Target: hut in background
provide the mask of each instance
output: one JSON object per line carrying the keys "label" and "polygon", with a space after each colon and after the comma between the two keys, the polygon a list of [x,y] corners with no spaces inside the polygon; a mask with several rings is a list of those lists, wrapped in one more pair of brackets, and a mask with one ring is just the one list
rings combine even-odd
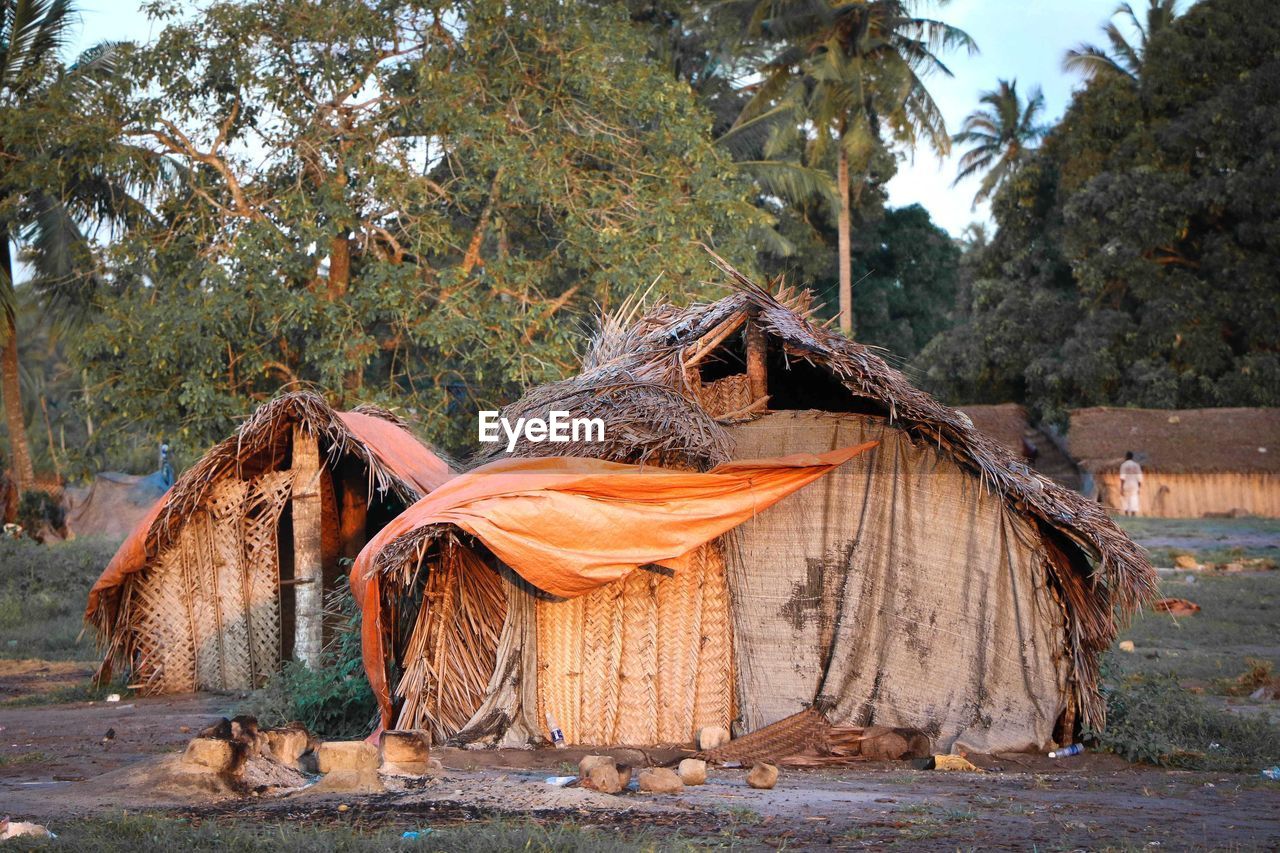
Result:
{"label": "hut in background", "polygon": [[[1082,484],[1081,473],[1075,463],[1066,452],[1065,442],[1057,430],[1050,426],[1031,426],[1025,407],[1015,403],[986,405],[965,405],[958,410],[970,418],[975,428],[1017,457],[1021,458],[1043,475],[1070,489],[1080,491]],[[1034,448],[1034,459],[1027,459],[1028,447]]]}
{"label": "hut in background", "polygon": [[730,725],[741,734],[815,706],[835,724],[913,726],[927,731],[941,747],[995,752],[1070,740],[1079,725],[1102,726],[1105,709],[1098,686],[1098,657],[1116,636],[1118,622],[1154,590],[1155,576],[1142,551],[1115,527],[1102,508],[1040,476],[958,414],[915,388],[870,350],[809,321],[805,293],[769,294],[725,267],[735,291],[717,302],[683,309],[667,306],[606,322],[577,377],[536,389],[503,411],[505,418],[546,417],[552,410],[606,421],[604,442],[519,443],[515,456],[575,455],[703,470],[724,460],[829,450],[878,438],[880,445],[700,550],[686,572],[639,571],[576,598],[561,601],[533,588],[449,524],[419,527],[390,541],[373,559],[384,612],[417,615],[382,627],[399,671],[397,726],[426,727],[456,743],[486,740],[511,745],[543,740],[553,719],[570,742],[582,744],[688,742],[702,725]]}
{"label": "hut in background", "polygon": [[92,589],[86,615],[106,650],[103,675],[115,667],[128,671],[133,685],[150,693],[256,688],[288,658],[318,665],[323,641],[323,598],[341,579],[340,559],[354,557],[371,535],[399,512],[453,475],[448,464],[410,433],[401,419],[373,406],[337,413],[315,393],[288,393],[258,408],[233,436],[216,445],[176,481],[129,536]]}
{"label": "hut in background", "polygon": [[1144,481],[1140,496],[1140,514],[1158,517],[1197,517],[1231,515],[1280,516],[1280,408],[1237,408],[1174,410],[1096,407],[1076,410],[1071,414],[1068,438],[1070,453],[1092,477],[1091,495],[1117,511],[1120,505],[1119,465],[1131,450],[1143,468]]}
{"label": "hut in background", "polygon": [[986,405],[964,405],[957,410],[969,417],[975,428],[1016,457],[1024,456],[1024,440],[1031,438],[1027,433],[1032,432],[1025,408],[1018,403],[1005,403]]}

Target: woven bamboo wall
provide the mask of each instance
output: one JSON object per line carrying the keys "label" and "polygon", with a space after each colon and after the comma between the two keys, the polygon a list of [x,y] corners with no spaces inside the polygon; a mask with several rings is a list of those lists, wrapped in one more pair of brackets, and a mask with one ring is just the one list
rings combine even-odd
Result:
{"label": "woven bamboo wall", "polygon": [[725,566],[717,543],[698,550],[688,570],[669,576],[641,570],[586,595],[566,601],[539,601],[537,608],[539,721],[544,725],[549,711],[570,744],[644,744],[690,742],[699,727],[710,725],[728,726],[733,715],[732,643]]}
{"label": "woven bamboo wall", "polygon": [[135,615],[135,680],[140,688],[152,693],[188,692],[201,689],[249,689],[261,686],[278,665],[280,621],[277,523],[291,490],[291,472],[271,472],[251,482],[228,478],[214,484],[203,506],[184,524],[175,544],[164,551],[131,588],[128,606]]}
{"label": "woven bamboo wall", "polygon": [[[1141,515],[1168,518],[1200,518],[1210,513],[1228,513],[1234,510],[1242,510],[1251,515],[1266,517],[1280,517],[1280,476],[1265,472],[1230,472],[1180,473],[1145,470],[1139,501]],[[1121,498],[1118,470],[1102,472],[1096,476],[1102,499],[1109,506],[1118,510]]]}

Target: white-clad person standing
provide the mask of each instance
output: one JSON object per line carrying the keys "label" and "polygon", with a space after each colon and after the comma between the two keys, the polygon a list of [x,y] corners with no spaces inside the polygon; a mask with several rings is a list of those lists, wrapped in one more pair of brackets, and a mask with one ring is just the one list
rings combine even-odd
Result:
{"label": "white-clad person standing", "polygon": [[1139,501],[1143,475],[1142,468],[1135,459],[1133,451],[1128,451],[1125,456],[1125,460],[1120,467],[1121,499],[1121,508],[1125,516],[1136,516],[1139,512]]}

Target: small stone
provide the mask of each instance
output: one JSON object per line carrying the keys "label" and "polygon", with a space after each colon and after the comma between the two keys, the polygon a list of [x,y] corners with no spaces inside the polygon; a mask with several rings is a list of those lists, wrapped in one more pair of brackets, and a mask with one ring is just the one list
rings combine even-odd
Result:
{"label": "small stone", "polygon": [[723,727],[717,726],[709,726],[699,730],[697,738],[698,748],[703,751],[714,749],[729,742],[731,738],[728,730]]}
{"label": "small stone", "polygon": [[639,790],[643,792],[671,794],[678,793],[683,789],[684,785],[677,773],[669,768],[647,768],[640,771],[638,782]]}
{"label": "small stone", "polygon": [[189,742],[183,757],[183,763],[207,768],[215,772],[222,772],[228,770],[234,762],[234,745],[231,741],[214,738],[196,737]]}
{"label": "small stone", "polygon": [[286,766],[296,767],[299,759],[308,747],[308,736],[305,730],[295,728],[267,729],[263,734],[265,738],[271,755],[277,762]]}
{"label": "small stone", "polygon": [[625,789],[629,785],[632,778],[633,772],[632,766],[628,764],[620,764],[616,766],[621,787]]}
{"label": "small stone", "polygon": [[778,781],[779,771],[777,767],[768,763],[760,762],[753,765],[746,778],[747,783],[750,787],[758,789],[773,789]]}
{"label": "small stone", "polygon": [[384,772],[408,775],[424,775],[429,771],[430,751],[430,737],[427,732],[419,730],[393,730],[383,732],[381,739],[382,767]]}
{"label": "small stone", "polygon": [[319,746],[318,753],[319,769],[321,773],[328,774],[338,771],[354,771],[367,770],[376,771],[379,764],[379,752],[377,747],[363,741],[326,741]]}
{"label": "small stone", "polygon": [[337,809],[340,813],[345,812],[349,810],[349,805],[345,804],[340,804]]}
{"label": "small stone", "polygon": [[1174,559],[1174,566],[1179,569],[1194,570],[1199,568],[1199,564],[1193,555],[1186,554],[1177,554]]}
{"label": "small stone", "polygon": [[183,734],[190,733],[191,729],[190,726],[183,725],[179,727],[179,732]]}
{"label": "small stone", "polygon": [[678,767],[678,774],[683,784],[692,786],[705,784],[707,776],[707,766],[704,760],[689,758],[681,761]]}
{"label": "small stone", "polygon": [[1118,645],[1119,652],[1131,653],[1135,652],[1135,643],[1131,640],[1120,641]]}
{"label": "small stone", "polygon": [[587,776],[583,781],[583,785],[602,793],[613,794],[619,793],[623,788],[616,766],[611,759],[607,762],[597,762],[591,766]]}

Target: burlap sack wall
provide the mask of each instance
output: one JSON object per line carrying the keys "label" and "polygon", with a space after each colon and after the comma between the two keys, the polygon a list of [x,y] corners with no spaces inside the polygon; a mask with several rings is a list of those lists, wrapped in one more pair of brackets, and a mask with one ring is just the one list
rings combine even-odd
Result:
{"label": "burlap sack wall", "polygon": [[818,700],[834,723],[916,726],[931,734],[939,751],[964,749],[983,752],[1045,748],[1068,697],[1063,615],[1048,589],[1037,533],[975,479],[930,447],[913,446],[905,434],[872,417],[814,412],[780,412],[732,429],[738,459],[820,451],[878,438],[882,445],[743,524],[726,544],[739,681],[740,728],[746,732],[777,721]]}

